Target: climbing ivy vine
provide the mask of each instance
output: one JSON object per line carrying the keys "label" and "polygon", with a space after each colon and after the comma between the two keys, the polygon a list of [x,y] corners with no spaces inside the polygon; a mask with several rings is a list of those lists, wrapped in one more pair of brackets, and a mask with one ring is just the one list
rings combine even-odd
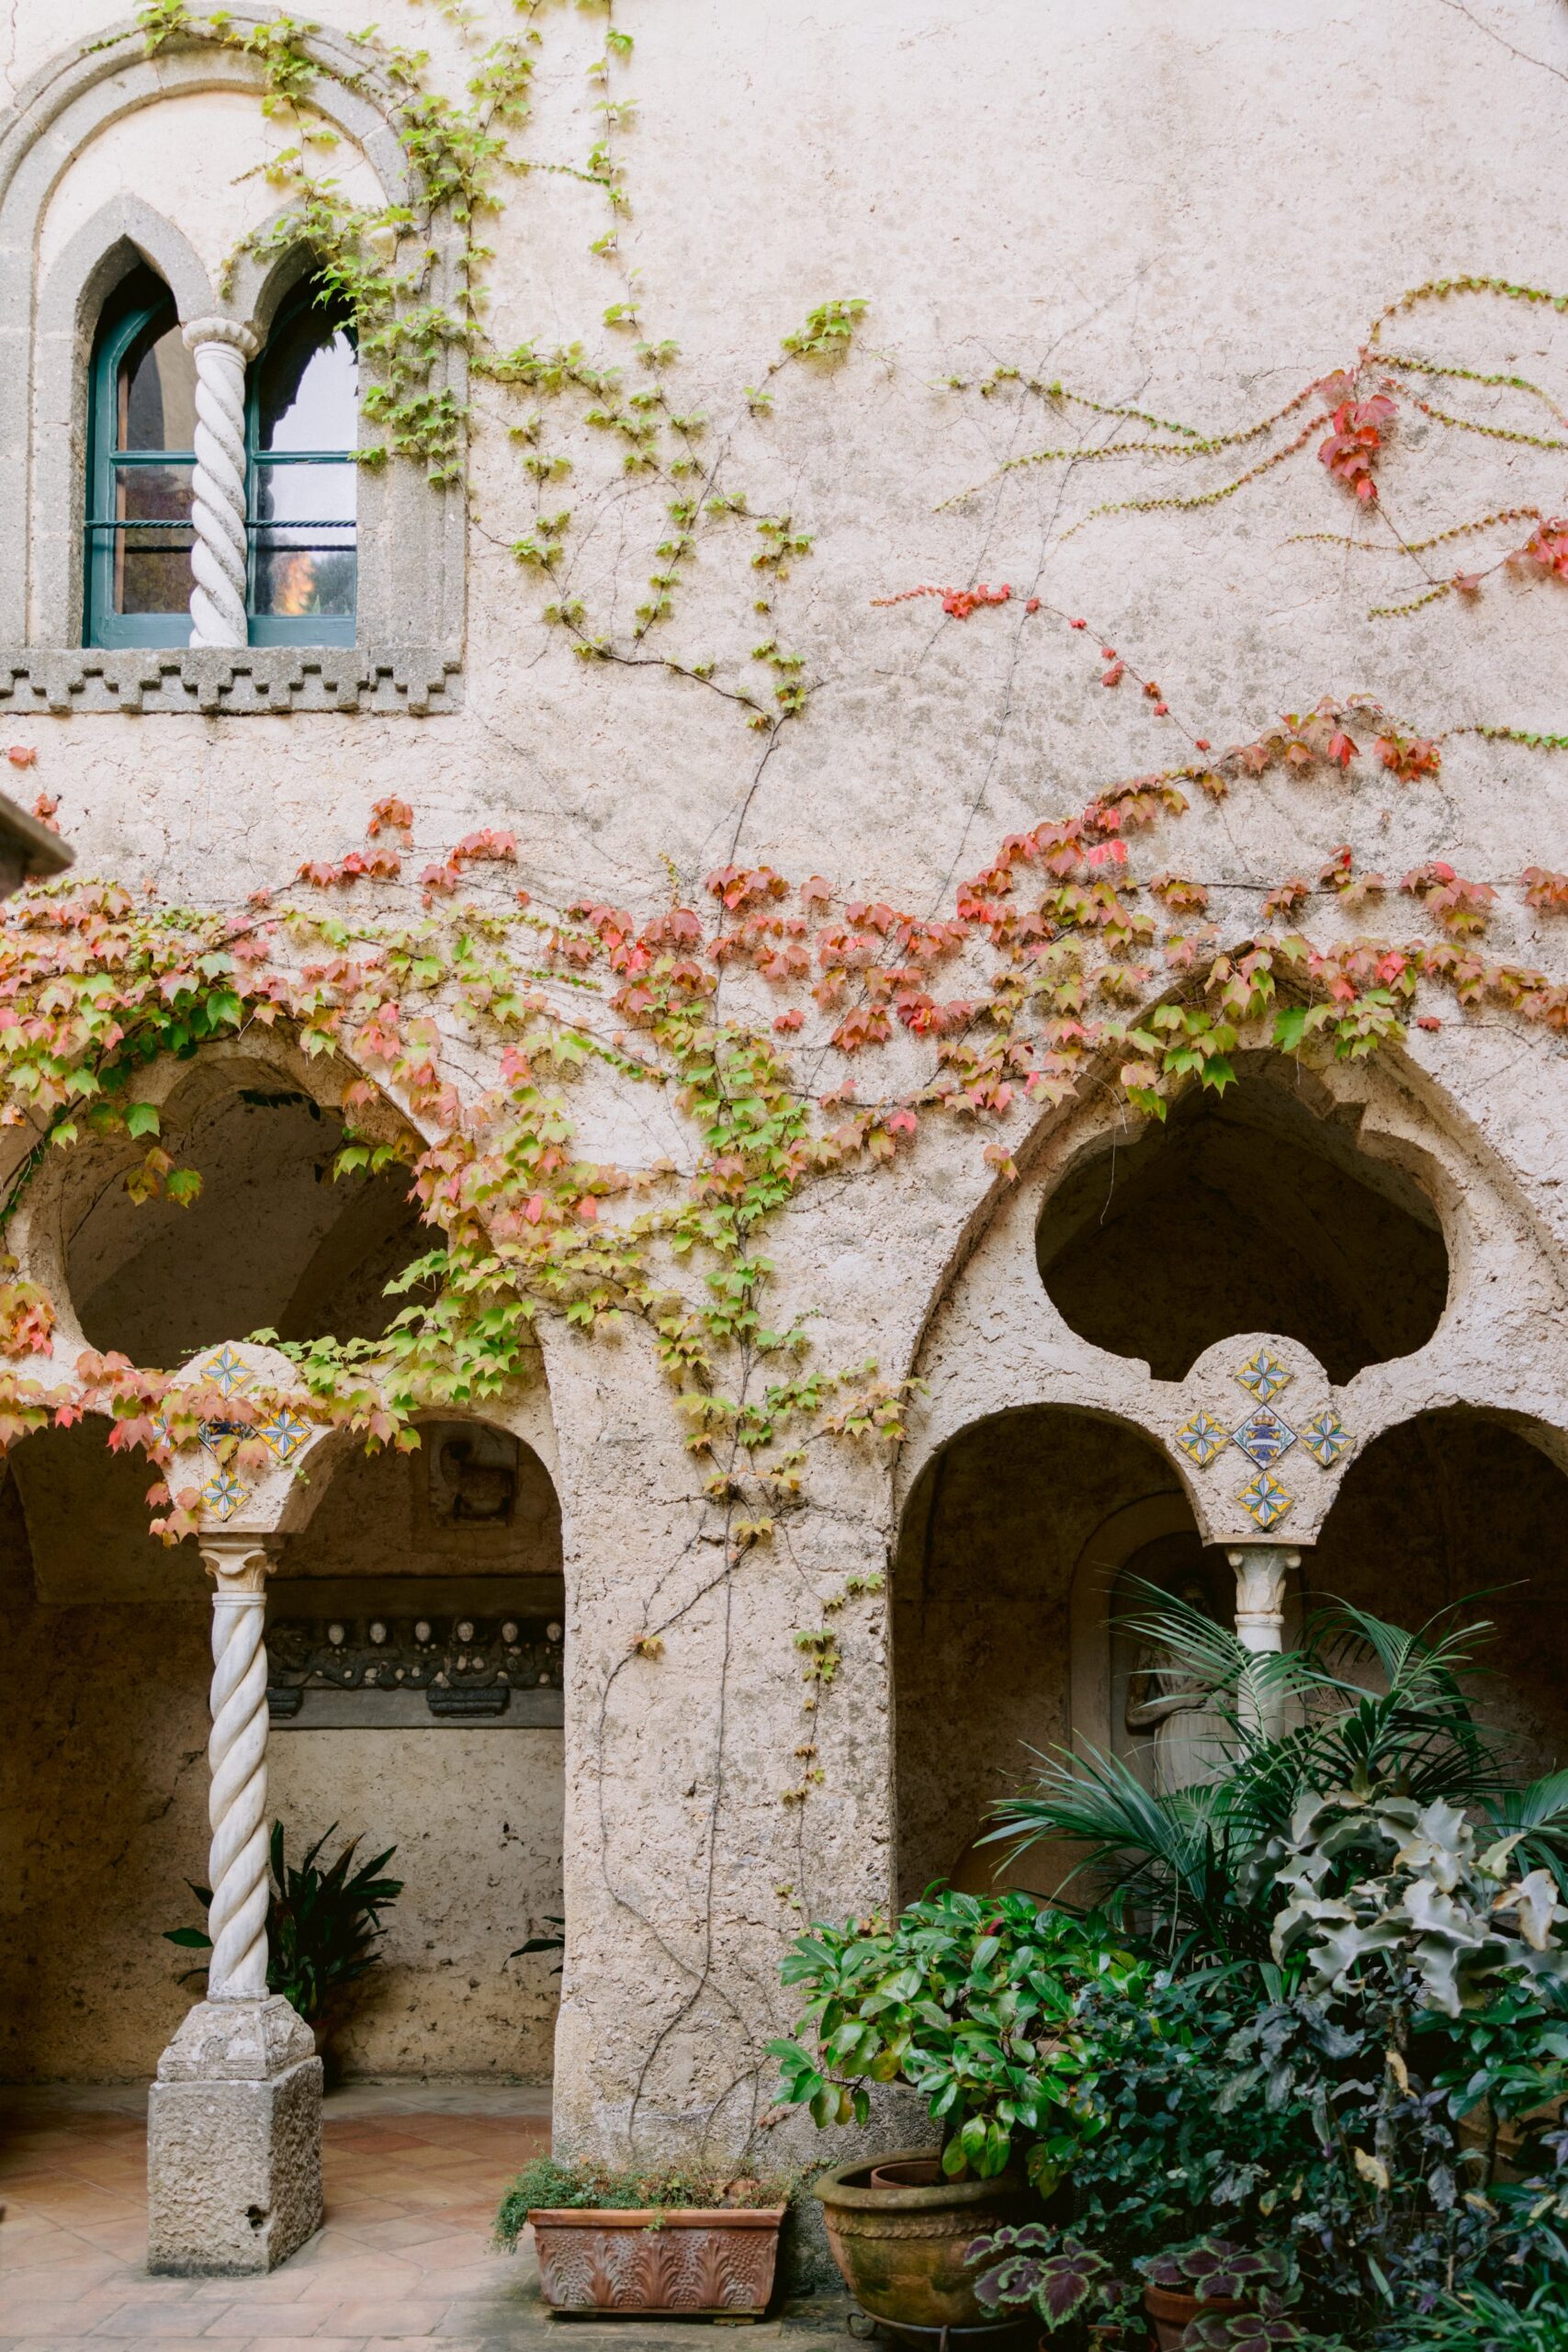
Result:
{"label": "climbing ivy vine", "polygon": [[[1568,874],[1529,864],[1515,876],[1468,878],[1437,859],[1395,877],[1364,868],[1348,843],[1220,922],[1168,846],[1189,808],[1280,777],[1346,798],[1371,778],[1407,794],[1431,791],[1464,735],[1554,753],[1568,737],[1496,719],[1459,728],[1334,693],[1223,749],[1112,634],[1043,597],[975,580],[868,594],[874,606],[940,608],[943,626],[985,629],[1001,610],[1074,650],[1085,695],[1136,694],[1171,753],[1007,837],[934,914],[731,859],[650,917],[589,897],[544,906],[517,886],[515,839],[486,828],[417,865],[414,808],[390,797],[367,808],[364,842],[332,844],[239,913],[143,904],[112,880],[35,888],[9,908],[0,940],[0,1125],[21,1131],[10,1207],[48,1153],[96,1143],[126,1152],[136,1197],[194,1198],[200,1171],[178,1167],[143,1087],[151,1065],[220,1038],[281,1036],[344,1078],[342,1173],[402,1164],[432,1234],[385,1340],[294,1347],[299,1401],[376,1443],[414,1443],[413,1416],[434,1406],[481,1407],[532,1374],[541,1322],[638,1329],[671,1389],[726,1579],[808,1509],[817,1448],[898,1445],[915,1384],[897,1369],[820,1363],[807,1318],[781,1309],[769,1229],[823,1181],[894,1162],[935,1119],[959,1125],[999,1185],[1016,1177],[1016,1138],[1093,1084],[1156,1120],[1182,1086],[1224,1091],[1247,1046],[1313,1062],[1358,1060],[1483,1005],[1559,1033],[1568,1028],[1568,986],[1485,945],[1507,891],[1534,914],[1568,911]],[[485,46],[461,0],[442,8],[471,54],[461,102],[431,89],[425,57],[363,34],[347,78],[393,125],[416,193],[408,205],[357,205],[335,179],[311,25],[284,14],[258,24],[152,0],[139,17],[144,46],[218,41],[254,58],[281,143],[268,168],[288,209],[248,242],[263,258],[308,243],[354,322],[368,374],[367,464],[422,466],[438,496],[470,496],[466,450],[476,424],[509,436],[523,521],[474,517],[584,663],[658,668],[733,703],[762,761],[810,708],[814,683],[788,632],[786,585],[816,544],[809,517],[751,501],[722,434],[680,393],[682,360],[625,257],[632,43],[609,0],[577,0],[604,28],[590,74],[598,133],[581,163],[534,155],[524,143],[548,0],[520,0],[517,28]],[[949,508],[1027,471],[1085,462],[1152,479],[1078,519],[1213,508],[1293,463],[1321,466],[1327,544],[1406,567],[1411,587],[1371,608],[1380,621],[1478,596],[1502,569],[1555,595],[1568,581],[1568,518],[1495,497],[1438,534],[1405,537],[1390,514],[1386,461],[1408,416],[1481,445],[1568,449],[1568,425],[1548,390],[1516,372],[1440,362],[1416,346],[1429,305],[1568,306],[1567,297],[1485,277],[1415,287],[1375,319],[1349,364],[1235,429],[1175,421],[1002,363],[978,380],[951,375],[937,397],[1043,413],[1048,438],[939,502]],[[155,1464],[158,1528],[174,1542],[197,1524],[197,1495],[170,1481],[199,1420],[222,1418],[242,1464],[270,1398],[214,1400],[155,1370],[90,1353],[65,1376],[50,1358],[52,1304],[12,1265],[0,1295],[0,1442],[94,1412]],[[485,228],[513,178],[558,173],[597,192],[608,299],[591,341],[497,338],[485,295]],[[628,489],[657,516],[643,594],[625,623],[594,610],[573,556],[582,505]],[[815,1725],[840,1666],[840,1612],[880,1589],[865,1573],[839,1580],[795,1633],[806,1723],[780,1802],[798,1814],[825,1779]],[[622,1166],[582,1148],[577,1105],[587,1078],[665,1096],[688,1146],[679,1160]],[[671,654],[666,627],[708,548],[743,547],[745,658]],[[743,406],[764,428],[793,372],[830,379],[863,325],[865,300],[837,296],[782,334]],[[657,1665],[682,1615],[651,1608],[622,1666]],[[1060,437],[1074,411],[1130,433],[1091,447]],[[1464,411],[1475,387],[1507,399],[1509,423]],[[454,1074],[479,1057],[490,1074],[477,1101]]]}

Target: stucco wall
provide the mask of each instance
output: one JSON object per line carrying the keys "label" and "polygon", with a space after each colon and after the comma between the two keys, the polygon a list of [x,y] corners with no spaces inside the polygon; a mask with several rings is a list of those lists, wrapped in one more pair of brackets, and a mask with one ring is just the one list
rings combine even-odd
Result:
{"label": "stucco wall", "polygon": [[[1162,418],[1240,427],[1357,353],[1374,314],[1409,284],[1461,268],[1568,287],[1568,220],[1557,197],[1568,26],[1554,0],[1395,0],[1333,22],[1307,0],[815,1],[789,15],[709,0],[624,0],[640,119],[626,147],[633,209],[619,232],[651,330],[681,343],[680,390],[752,500],[816,534],[761,621],[747,531],[706,549],[659,646],[768,693],[750,653],[765,626],[804,656],[813,707],[763,750],[723,696],[650,667],[578,661],[507,550],[536,512],[497,386],[476,399],[462,707],[439,717],[12,717],[86,871],[225,907],[361,842],[371,800],[398,793],[415,809],[413,871],[484,823],[516,831],[519,882],[543,901],[606,895],[647,916],[733,855],[938,913],[1002,837],[1176,755],[1148,697],[1101,689],[1096,647],[1119,645],[1217,745],[1356,685],[1419,726],[1561,724],[1568,683],[1550,582],[1509,572],[1398,625],[1368,621],[1388,565],[1311,539],[1348,530],[1356,512],[1312,458],[1202,509],[1088,517],[1129,489],[1118,460],[997,469],[1100,413],[974,386],[1000,361]],[[1175,1431],[1225,1373],[1201,1358],[1183,1387],[1082,1345],[1044,1304],[1033,1261],[1041,1194],[1094,1127],[1100,1147],[1122,1115],[1089,1096],[1054,1119],[1016,1116],[1021,1187],[995,1186],[972,1135],[929,1135],[895,1168],[818,1187],[769,1235],[780,1321],[806,1314],[818,1360],[926,1376],[901,1462],[822,1452],[810,1510],[728,1574],[697,1506],[684,1430],[637,1338],[544,1334],[567,1590],[566,1898],[572,1935],[558,2046],[562,2143],[743,2136],[770,2091],[756,2051],[789,2015],[773,1967],[781,1942],[814,1912],[869,1909],[895,1884],[892,1697],[886,1619],[874,1597],[842,1618],[843,1664],[819,1711],[806,1712],[795,1634],[851,1573],[882,1573],[908,1489],[947,1438],[1005,1407],[1070,1401],[1144,1428],[1213,1541],[1247,1533],[1226,1495],[1182,1464]],[[1402,1166],[1436,1164],[1453,1287],[1430,1345],[1332,1391],[1359,1442],[1440,1401],[1526,1417],[1562,1447],[1565,1104],[1557,1040],[1488,1012],[1411,1035],[1392,1070],[1339,1075]],[[1264,888],[1346,842],[1392,877],[1432,857],[1507,887],[1492,946],[1562,971],[1562,949],[1510,885],[1524,863],[1568,867],[1568,763],[1467,734],[1450,741],[1440,786],[1405,789],[1371,767],[1303,784],[1281,772],[1188,814],[1172,862],[1213,884],[1226,935],[1247,936]],[[626,356],[600,318],[619,283],[586,248],[604,225],[595,189],[542,171],[505,184],[486,311],[498,345],[582,339],[598,362]],[[185,96],[177,170],[139,130],[83,147],[44,213],[45,244],[124,193],[167,205],[200,247],[260,191],[209,203],[203,153],[232,168],[231,99]],[[1560,503],[1560,453],[1445,431],[1409,410],[1384,476],[1407,537],[1436,533],[1498,504]],[[575,413],[558,429],[575,468],[572,586],[618,624],[642,594],[670,485],[627,483]],[[159,1759],[145,1802],[164,1805],[169,1757],[199,1750],[199,1611],[180,1601],[178,1644],[148,1606],[122,1645],[162,1696],[113,1736]],[[534,2034],[533,1993],[508,2010],[477,1959],[513,1860],[489,1791],[448,1936],[465,2032]],[[1423,353],[1562,386],[1564,314],[1456,303],[1422,319]],[[597,133],[594,16],[559,11],[529,142],[550,164],[583,156]],[[695,1152],[679,1112],[603,1079],[586,1090],[583,1148],[636,1167]],[[765,416],[745,396],[814,302],[855,293],[870,307],[843,367],[786,370]],[[12,85],[108,21],[101,0],[63,0],[0,26]],[[945,620],[931,599],[877,606],[904,589],[984,578],[1016,585],[1008,607]],[[430,46],[446,89],[469,70],[456,30],[397,1],[387,31]],[[453,1080],[472,1100],[490,1074],[468,1031],[451,1041]],[[174,1811],[138,1832],[158,1882],[174,1875]],[[397,1996],[384,2046],[412,2064],[420,2032]],[[135,1611],[106,1604],[82,1620],[90,1656]],[[1293,1526],[1311,1541],[1334,1484],[1308,1482]],[[29,1745],[61,1770],[56,1693]],[[368,888],[366,913],[413,913],[417,898]],[[1030,625],[1028,593],[1091,629]],[[278,1768],[327,1792],[303,1741]],[[321,0],[323,24],[358,28],[370,8]],[[667,1618],[680,1628],[656,1661],[635,1645]],[[1330,1396],[1325,1374],[1296,1359],[1297,1395]],[[499,6],[474,12],[484,35],[513,29]],[[824,1776],[795,1804],[804,1747]],[[179,1799],[198,1818],[199,1767]]]}

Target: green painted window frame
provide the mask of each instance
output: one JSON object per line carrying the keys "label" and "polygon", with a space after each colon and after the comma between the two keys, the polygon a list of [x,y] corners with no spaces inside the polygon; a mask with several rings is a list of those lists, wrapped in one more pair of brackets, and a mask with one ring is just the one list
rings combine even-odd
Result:
{"label": "green painted window frame", "polygon": [[[84,644],[102,648],[183,648],[190,642],[189,607],[170,613],[121,614],[114,609],[113,583],[116,538],[127,527],[114,514],[117,476],[134,466],[195,467],[195,450],[120,451],[117,448],[118,375],[130,346],[163,312],[175,324],[174,299],[165,291],[155,298],[109,299],[95,338],[89,382],[86,498],[84,540]],[[254,589],[259,520],[255,512],[264,468],[354,462],[353,450],[268,452],[259,447],[259,358],[246,372],[247,640],[252,645],[352,646],[356,642],[357,615],[287,616],[256,613]],[[309,280],[279,310],[275,334],[314,301],[314,284]],[[352,543],[357,559],[357,513]]]}
{"label": "green painted window frame", "polygon": [[[265,350],[247,370],[246,430],[247,539],[247,605],[250,643],[260,645],[354,645],[356,640],[356,615],[287,616],[256,612],[255,580],[259,534],[264,526],[257,514],[264,469],[355,462],[353,448],[275,452],[263,449],[259,440],[261,372],[265,357]],[[268,341],[285,334],[303,311],[317,307],[315,280],[308,278],[280,307]],[[357,605],[357,496],[354,526],[336,526],[353,533],[349,544],[355,553],[355,602]],[[327,543],[334,548],[344,543],[335,537]],[[290,529],[310,526],[289,522]]]}
{"label": "green painted window frame", "polygon": [[189,643],[189,608],[175,613],[120,614],[114,609],[113,582],[117,536],[125,529],[114,514],[118,474],[140,466],[195,466],[195,451],[117,451],[118,372],[132,344],[166,311],[169,325],[177,323],[173,298],[165,290],[157,297],[126,300],[123,292],[110,299],[96,335],[89,384],[86,508],[85,522],[85,644],[99,647],[177,647]]}

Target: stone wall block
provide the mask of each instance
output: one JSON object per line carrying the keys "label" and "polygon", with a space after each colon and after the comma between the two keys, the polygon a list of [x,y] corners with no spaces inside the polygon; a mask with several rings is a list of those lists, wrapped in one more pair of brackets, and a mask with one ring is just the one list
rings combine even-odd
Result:
{"label": "stone wall block", "polygon": [[321,2113],[322,2070],[310,2032],[286,2001],[272,1996],[261,2001],[202,2002],[190,2011],[162,2059],[149,2103],[149,2269],[162,2275],[248,2275],[267,2272],[287,2259],[321,2226]]}

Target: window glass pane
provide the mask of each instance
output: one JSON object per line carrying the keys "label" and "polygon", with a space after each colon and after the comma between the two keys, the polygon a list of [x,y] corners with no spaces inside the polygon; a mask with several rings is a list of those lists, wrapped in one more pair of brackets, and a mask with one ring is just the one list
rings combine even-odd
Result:
{"label": "window glass pane", "polygon": [[194,447],[196,376],[194,356],[186,347],[177,325],[155,319],[133,344],[120,366],[118,391],[118,447],[130,450],[191,450]]}
{"label": "window glass pane", "polygon": [[113,530],[113,610],[123,614],[177,613],[186,609],[191,591],[190,468],[140,466],[116,469],[116,519],[130,526]]}
{"label": "window glass pane", "polygon": [[253,613],[273,617],[353,616],[355,611],[356,556],[353,543],[332,545],[322,534],[263,532],[256,543]]}
{"label": "window glass pane", "polygon": [[262,523],[322,520],[352,526],[356,513],[357,467],[352,463],[295,464],[271,465],[262,458],[255,465],[254,494],[255,520]]}
{"label": "window glass pane", "polygon": [[355,609],[356,561],[355,523],[357,469],[352,464],[272,464],[258,459],[254,475],[254,561],[253,609],[258,614],[276,617],[352,616]]}
{"label": "window glass pane", "polygon": [[352,449],[357,441],[357,363],[355,346],[345,328],[327,311],[310,301],[287,315],[270,339],[259,365],[255,443],[260,448],[282,451]]}

